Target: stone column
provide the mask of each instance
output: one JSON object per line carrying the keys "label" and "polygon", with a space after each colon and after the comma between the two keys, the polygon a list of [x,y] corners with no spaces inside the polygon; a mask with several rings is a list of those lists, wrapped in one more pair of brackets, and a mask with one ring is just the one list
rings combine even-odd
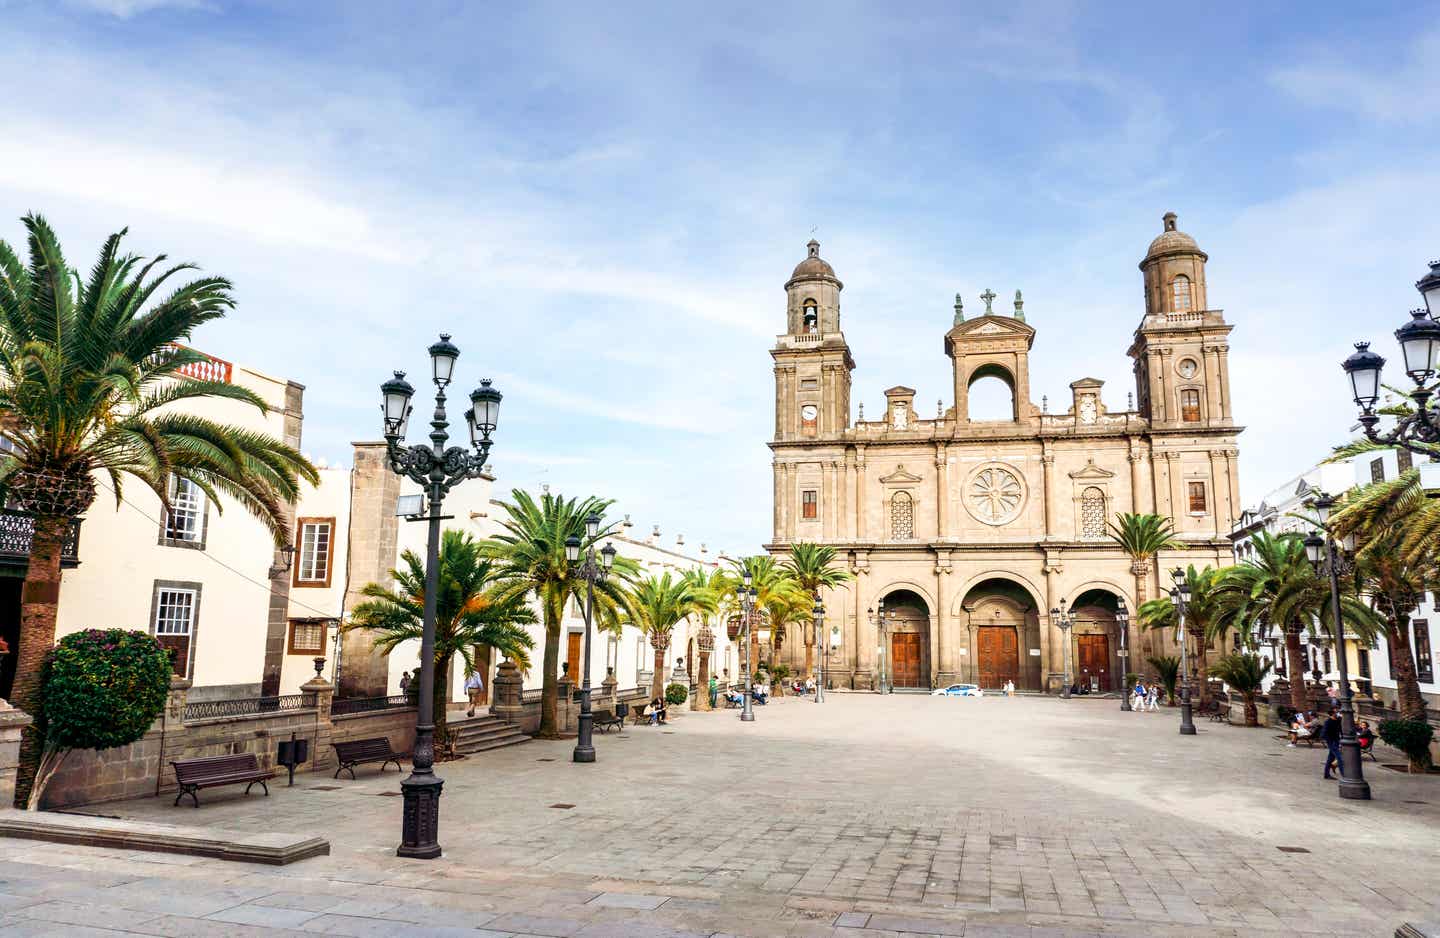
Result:
{"label": "stone column", "polygon": [[1130,484],[1131,488],[1130,511],[1134,513],[1141,513],[1142,482],[1140,468],[1141,457],[1138,451],[1138,441],[1132,437],[1129,442],[1129,449],[1127,457],[1130,467]]}
{"label": "stone column", "polygon": [[1226,479],[1224,462],[1225,454],[1223,450],[1210,450],[1208,454],[1211,472],[1210,498],[1213,504],[1209,505],[1214,523],[1214,531],[1217,539],[1229,534],[1226,522],[1232,515],[1229,503],[1230,488]]}
{"label": "stone column", "polygon": [[1182,518],[1189,512],[1184,499],[1183,476],[1183,465],[1180,454],[1176,452],[1166,452],[1166,465],[1170,498],[1170,516],[1177,532],[1184,530]]}
{"label": "stone column", "polygon": [[21,734],[33,721],[32,717],[23,711],[16,708],[0,697],[0,805],[7,806],[13,803],[20,746]]}
{"label": "stone column", "polygon": [[334,736],[334,726],[332,720],[332,706],[335,686],[318,675],[302,685],[300,689],[305,698],[305,703],[315,708],[317,713],[316,722],[311,742],[310,763],[310,771],[317,771],[326,764],[334,763],[332,743]]}
{"label": "stone column", "polygon": [[868,670],[862,686],[860,679],[863,660],[861,642],[869,627],[865,612],[868,601],[868,566],[858,566],[856,570],[855,587],[853,592],[855,607],[848,624],[849,635],[846,636],[846,647],[842,662],[847,659],[852,676],[852,684],[857,688],[869,688]]}
{"label": "stone column", "polygon": [[[344,600],[344,607],[347,611],[363,600],[360,590],[370,582],[391,583],[389,571],[396,565],[399,520],[394,513],[400,489],[400,478],[390,471],[384,442],[353,443],[352,489],[350,521],[349,585]],[[342,667],[338,691],[340,697],[378,697],[388,695],[388,657],[375,648],[372,630],[356,629],[340,632]]]}
{"label": "stone column", "polygon": [[865,486],[865,460],[863,447],[857,447],[856,454],[855,496],[856,540],[864,541],[867,537]]}
{"label": "stone column", "polygon": [[[291,585],[291,571],[286,568],[284,555],[278,549],[273,552],[268,572],[270,585],[264,658],[260,683],[262,696],[275,696],[279,694],[282,667],[284,662],[288,625],[289,597]],[[301,435],[303,416],[303,385],[288,381],[286,388],[282,424],[282,441],[297,450],[301,448]],[[295,527],[295,505],[287,502],[282,507],[286,527],[293,537]],[[298,561],[298,552],[292,558]]]}
{"label": "stone column", "polygon": [[952,625],[947,587],[951,571],[949,551],[937,551],[935,572],[936,580],[936,614],[934,620],[936,624],[932,632],[932,647],[931,676],[932,686],[940,686],[955,669],[951,659],[954,654],[950,641]]}
{"label": "stone column", "polygon": [[948,457],[945,443],[937,443],[935,460],[936,474],[937,538],[944,539],[951,535],[951,527],[949,517]]}
{"label": "stone column", "polygon": [[1060,598],[1059,589],[1059,578],[1063,568],[1058,553],[1053,557],[1048,557],[1044,568],[1046,597],[1044,610],[1040,610],[1038,614],[1041,625],[1043,690],[1048,693],[1056,693],[1064,679],[1064,652],[1062,636],[1058,627],[1052,620],[1048,610],[1058,607]]}
{"label": "stone column", "polygon": [[493,691],[490,712],[510,723],[520,723],[523,711],[522,696],[523,680],[516,665],[512,661],[504,660],[497,667],[492,684]]}
{"label": "stone column", "polygon": [[576,729],[573,698],[575,686],[569,674],[562,674],[557,684],[557,725],[560,731],[564,732]]}
{"label": "stone column", "polygon": [[[614,667],[607,667],[607,674],[601,684],[600,693],[600,698],[612,711],[616,703],[616,697],[617,681]],[[592,700],[592,710],[594,705]]]}
{"label": "stone column", "polygon": [[1044,489],[1042,502],[1044,519],[1044,537],[1049,538],[1057,536],[1055,529],[1055,523],[1057,516],[1053,500],[1053,494],[1055,490],[1054,479],[1054,466],[1055,458],[1052,443],[1045,439],[1042,443],[1042,457],[1043,469],[1042,482]]}

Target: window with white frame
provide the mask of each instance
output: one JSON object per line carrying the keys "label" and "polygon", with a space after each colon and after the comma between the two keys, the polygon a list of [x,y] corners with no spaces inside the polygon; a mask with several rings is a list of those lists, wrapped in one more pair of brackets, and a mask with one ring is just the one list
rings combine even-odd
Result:
{"label": "window with white frame", "polygon": [[332,564],[334,518],[302,518],[297,520],[298,545],[294,569],[293,587],[326,587],[330,585]]}
{"label": "window with white frame", "polygon": [[163,537],[166,541],[203,546],[206,502],[203,490],[192,480],[172,476],[169,488],[170,509],[167,513]]}
{"label": "window with white frame", "polygon": [[154,600],[152,630],[159,643],[172,653],[173,669],[179,676],[189,676],[193,654],[193,642],[195,634],[199,592],[198,587],[186,587],[164,584],[157,584]]}

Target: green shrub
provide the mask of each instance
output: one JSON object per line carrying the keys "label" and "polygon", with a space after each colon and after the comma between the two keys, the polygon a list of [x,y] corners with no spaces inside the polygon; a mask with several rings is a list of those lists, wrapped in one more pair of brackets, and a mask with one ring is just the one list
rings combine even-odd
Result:
{"label": "green shrub", "polygon": [[1434,734],[1433,728],[1424,720],[1398,719],[1381,721],[1377,732],[1384,742],[1400,750],[1409,758],[1411,771],[1425,772],[1431,761],[1429,747]]}
{"label": "green shrub", "polygon": [[680,683],[671,683],[666,687],[665,694],[665,698],[668,703],[674,705],[679,705],[684,703],[688,697],[688,688],[684,685]]}
{"label": "green shrub", "polygon": [[169,653],[154,637],[140,631],[92,629],[64,636],[48,656],[42,671],[37,729],[45,744],[29,806],[36,807],[45,786],[71,749],[102,750],[126,745],[141,739],[165,707],[172,673]]}

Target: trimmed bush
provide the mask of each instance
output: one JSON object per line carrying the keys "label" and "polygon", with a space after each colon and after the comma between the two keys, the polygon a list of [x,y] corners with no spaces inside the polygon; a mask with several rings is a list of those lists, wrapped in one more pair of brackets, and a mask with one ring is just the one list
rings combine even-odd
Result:
{"label": "trimmed bush", "polygon": [[1398,719],[1381,721],[1377,732],[1384,742],[1402,751],[1409,759],[1411,772],[1426,772],[1431,762],[1429,747],[1434,734],[1433,728],[1424,720]]}
{"label": "trimmed bush", "polygon": [[666,687],[665,694],[665,698],[668,703],[672,705],[679,705],[684,703],[688,697],[688,688],[684,685],[680,683],[671,683]]}
{"label": "trimmed bush", "polygon": [[154,637],[143,632],[118,629],[92,629],[64,636],[47,658],[41,675],[40,706],[36,727],[45,744],[29,807],[36,807],[46,785],[71,749],[102,750],[127,745],[141,739],[165,707],[172,673],[169,653]]}

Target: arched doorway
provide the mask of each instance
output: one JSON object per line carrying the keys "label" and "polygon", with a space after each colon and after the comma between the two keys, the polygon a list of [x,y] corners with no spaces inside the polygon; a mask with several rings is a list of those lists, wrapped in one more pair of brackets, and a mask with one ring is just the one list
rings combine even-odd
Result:
{"label": "arched doorway", "polygon": [[930,611],[925,599],[913,591],[905,589],[897,589],[884,596],[878,609],[881,620],[881,646],[887,686],[898,688],[930,688],[931,665],[929,641],[929,623]]}
{"label": "arched doorway", "polygon": [[1038,690],[1041,685],[1041,660],[1030,651],[1039,648],[1039,624],[1037,608],[1028,591],[1017,583],[1002,578],[990,578],[973,585],[960,606],[966,618],[967,638],[965,679],[987,689],[999,689],[1009,680],[1019,689]]}
{"label": "arched doorway", "polygon": [[1123,684],[1126,667],[1125,661],[1119,656],[1120,642],[1116,612],[1118,608],[1118,597],[1107,589],[1097,588],[1082,592],[1071,605],[1073,624],[1071,629],[1073,673],[1073,680],[1077,685],[1088,686],[1092,691],[1105,692],[1119,690]]}

